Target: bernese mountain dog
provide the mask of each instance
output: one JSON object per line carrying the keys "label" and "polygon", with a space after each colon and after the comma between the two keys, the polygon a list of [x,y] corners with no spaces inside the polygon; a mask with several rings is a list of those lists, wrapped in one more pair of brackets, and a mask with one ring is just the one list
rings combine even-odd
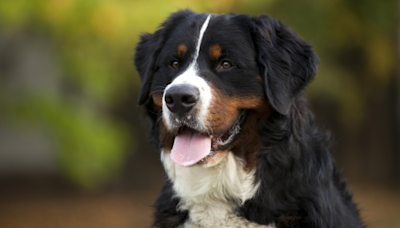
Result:
{"label": "bernese mountain dog", "polygon": [[202,13],[198,14],[188,10],[182,10],[172,14],[153,34],[142,34],[134,59],[142,83],[138,104],[145,105],[151,124],[151,137],[160,152],[161,161],[166,173],[166,180],[161,193],[155,203],[154,226],[165,228],[262,228],[351,228],[363,226],[351,194],[340,177],[329,149],[329,137],[314,126],[313,115],[307,107],[302,91],[314,77],[319,60],[312,48],[288,27],[266,15],[255,17],[234,14],[220,15]]}

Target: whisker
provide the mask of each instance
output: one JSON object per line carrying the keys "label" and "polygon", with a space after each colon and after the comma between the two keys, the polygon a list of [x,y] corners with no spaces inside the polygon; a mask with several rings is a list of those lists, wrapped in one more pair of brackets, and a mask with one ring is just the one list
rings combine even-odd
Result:
{"label": "whisker", "polygon": [[168,86],[158,86],[154,89],[156,90],[151,91],[151,94],[160,92],[164,92],[166,87]]}
{"label": "whisker", "polygon": [[158,124],[158,122],[162,119],[162,115],[160,115],[160,117],[156,120],[156,124]]}
{"label": "whisker", "polygon": [[212,119],[212,115],[209,113],[208,115],[210,119],[210,121],[207,121],[207,125],[208,124],[212,134],[210,135],[214,135],[213,130],[211,125]]}

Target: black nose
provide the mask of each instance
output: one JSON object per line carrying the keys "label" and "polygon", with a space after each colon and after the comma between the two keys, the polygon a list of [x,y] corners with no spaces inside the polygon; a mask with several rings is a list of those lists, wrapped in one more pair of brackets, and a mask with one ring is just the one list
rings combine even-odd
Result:
{"label": "black nose", "polygon": [[193,86],[189,85],[176,85],[171,87],[166,91],[165,96],[165,101],[167,106],[170,111],[177,114],[181,116],[187,113],[195,106],[199,99],[200,94],[198,89]]}

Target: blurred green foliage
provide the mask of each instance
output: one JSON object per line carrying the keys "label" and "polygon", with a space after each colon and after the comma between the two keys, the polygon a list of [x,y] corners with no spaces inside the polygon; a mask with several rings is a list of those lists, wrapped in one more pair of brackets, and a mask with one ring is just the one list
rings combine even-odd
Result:
{"label": "blurred green foliage", "polygon": [[62,92],[29,90],[23,91],[16,97],[11,98],[7,86],[0,80],[0,103],[3,115],[14,123],[27,124],[35,124],[46,129],[54,141],[59,151],[58,159],[61,169],[69,178],[85,187],[94,187],[106,181],[119,171],[125,157],[126,145],[136,138],[107,111],[127,97],[131,88],[139,88],[139,81],[132,65],[132,57],[140,32],[152,32],[172,12],[187,7],[199,12],[224,13],[235,12],[255,15],[267,13],[283,21],[293,28],[314,46],[322,61],[317,78],[311,87],[308,94],[311,99],[321,99],[330,100],[338,103],[337,115],[343,125],[349,128],[355,128],[363,123],[363,116],[366,111],[365,97],[373,91],[375,95],[384,92],[394,78],[396,66],[395,39],[397,2],[393,0],[329,0],[325,1],[311,0],[297,1],[277,0],[196,0],[189,2],[181,0],[150,0],[146,1],[128,0],[6,0],[0,2],[0,32],[11,37],[21,31],[27,30],[41,37],[49,43],[54,53],[55,62],[60,68],[62,80],[74,88],[74,93],[67,94]]}

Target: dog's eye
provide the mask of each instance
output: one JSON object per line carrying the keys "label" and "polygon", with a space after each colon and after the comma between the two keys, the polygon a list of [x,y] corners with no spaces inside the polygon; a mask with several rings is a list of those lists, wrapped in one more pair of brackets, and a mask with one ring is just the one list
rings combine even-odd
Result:
{"label": "dog's eye", "polygon": [[231,67],[232,66],[231,63],[230,63],[227,61],[223,61],[221,65],[222,68],[227,69]]}
{"label": "dog's eye", "polygon": [[171,66],[176,69],[180,66],[179,65],[178,61],[174,60],[171,62]]}

